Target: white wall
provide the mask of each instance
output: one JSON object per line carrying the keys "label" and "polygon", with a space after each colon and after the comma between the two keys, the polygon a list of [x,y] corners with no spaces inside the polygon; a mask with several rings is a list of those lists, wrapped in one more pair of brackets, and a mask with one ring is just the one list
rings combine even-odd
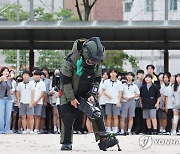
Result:
{"label": "white wall", "polygon": [[[132,7],[130,12],[125,12],[124,9],[124,3],[123,6],[123,20],[127,21],[130,20],[136,21],[145,20],[164,20],[165,18],[165,12],[164,14],[165,6],[165,0],[156,0],[154,3],[153,19],[152,16],[152,12],[146,12],[145,6],[146,4],[146,0],[134,0]],[[125,52],[136,57],[139,61],[139,66],[141,69],[145,69],[147,64],[154,64],[157,69],[156,70],[157,73],[163,71],[163,64],[164,66],[163,57],[163,51],[157,50],[148,50],[144,51],[132,50],[125,50]],[[171,51],[173,50],[169,51],[169,58],[170,56],[169,63],[169,70],[172,74],[176,74],[180,72],[180,69],[178,69],[178,66],[180,66],[180,51]],[[180,1],[178,1],[178,3],[177,10],[175,11],[169,10],[168,16],[169,14],[169,20],[180,20]],[[127,70],[132,70],[129,64],[123,67]],[[133,0],[124,0],[123,3],[127,2],[131,2]]]}

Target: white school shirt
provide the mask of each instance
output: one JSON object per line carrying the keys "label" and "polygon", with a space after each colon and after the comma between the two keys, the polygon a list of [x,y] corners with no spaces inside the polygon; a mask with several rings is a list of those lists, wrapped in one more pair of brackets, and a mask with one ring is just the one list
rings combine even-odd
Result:
{"label": "white school shirt", "polygon": [[[133,97],[137,94],[141,94],[140,93],[138,86],[133,83],[129,85],[126,83],[124,83],[123,86],[123,96],[125,97],[129,97],[127,98]],[[125,101],[127,100],[122,100]]]}
{"label": "white school shirt", "polygon": [[172,99],[173,93],[173,89],[172,85],[169,84],[169,85],[166,90],[164,94],[166,97],[167,95],[167,108],[169,109],[173,109]]}
{"label": "white school shirt", "polygon": [[173,95],[172,99],[174,100],[172,100],[173,104],[173,109],[180,109],[180,86],[178,86],[177,91],[174,91],[174,84],[173,87]]}
{"label": "white school shirt", "polygon": [[12,83],[12,90],[13,94],[12,95],[12,99],[15,107],[17,105],[16,102],[16,96],[15,92],[17,89],[17,84],[15,80],[13,78]]}
{"label": "white school shirt", "polygon": [[[46,92],[46,87],[44,82],[40,80],[39,82],[31,81],[32,87],[33,85],[34,93],[34,101],[37,101],[41,94],[41,92]],[[43,104],[43,100],[42,97],[38,103],[39,104]]]}
{"label": "white school shirt", "polygon": [[165,94],[168,88],[168,85],[167,87],[164,83],[161,85],[160,92],[161,96],[160,101],[160,106],[158,107],[162,108],[163,106],[163,96],[165,96]]}
{"label": "white school shirt", "polygon": [[122,82],[118,80],[114,81],[114,82],[109,79],[106,79],[104,83],[102,89],[104,89],[106,93],[112,97],[112,98],[110,101],[108,97],[107,98],[107,103],[113,104],[117,104],[118,102],[119,93],[123,91]]}
{"label": "white school shirt", "polygon": [[[106,98],[108,97],[104,95],[100,97],[99,100],[99,104],[101,105],[105,105],[107,101],[108,98]],[[101,81],[99,86],[98,93],[101,93],[102,91],[103,85],[105,81]]]}
{"label": "white school shirt", "polygon": [[21,92],[20,93],[20,102],[24,104],[30,104],[31,102],[31,98],[32,94],[33,86],[31,83],[31,82],[26,83],[22,82],[20,82],[17,87],[17,91]]}

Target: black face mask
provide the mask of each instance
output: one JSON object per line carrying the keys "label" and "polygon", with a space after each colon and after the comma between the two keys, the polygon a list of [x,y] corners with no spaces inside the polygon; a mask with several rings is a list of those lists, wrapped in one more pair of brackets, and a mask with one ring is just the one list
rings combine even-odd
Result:
{"label": "black face mask", "polygon": [[122,82],[121,80],[122,84],[127,83],[127,81],[123,81],[122,79]]}
{"label": "black face mask", "polygon": [[16,82],[22,82],[24,80],[20,78],[16,80],[18,81]]}

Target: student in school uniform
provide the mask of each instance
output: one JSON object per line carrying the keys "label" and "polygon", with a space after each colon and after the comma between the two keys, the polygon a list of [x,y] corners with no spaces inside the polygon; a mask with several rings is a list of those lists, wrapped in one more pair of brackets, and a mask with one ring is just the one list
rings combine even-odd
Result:
{"label": "student in school uniform", "polygon": [[175,80],[174,81],[174,76],[172,76],[171,75],[169,84],[166,90],[164,95],[165,97],[165,108],[167,115],[167,124],[166,131],[166,135],[170,135],[172,129],[173,115],[173,106],[172,101],[173,91],[173,87]]}
{"label": "student in school uniform", "polygon": [[160,94],[161,92],[160,106],[158,112],[159,123],[160,127],[159,132],[161,134],[166,134],[167,117],[166,106],[165,98],[165,94],[168,88],[171,75],[169,72],[165,72],[167,73],[164,73],[162,79],[163,79],[163,83],[161,82],[162,84],[161,85]]}
{"label": "student in school uniform", "polygon": [[128,117],[128,129],[127,134],[130,135],[132,134],[131,130],[133,125],[133,117],[135,117],[135,111],[136,105],[135,98],[138,98],[140,94],[140,92],[137,86],[132,82],[134,82],[134,78],[135,76],[133,72],[128,72],[127,75],[127,83],[124,83],[123,86],[123,96],[122,94],[123,101],[122,105],[121,120],[121,133],[122,135],[125,134],[125,121]]}
{"label": "student in school uniform", "polygon": [[[120,108],[122,93],[123,89],[121,81],[118,80],[117,77],[118,74],[116,70],[114,70],[114,69],[110,71],[110,79],[109,79],[105,81],[102,90],[103,88],[102,94],[103,92],[106,97],[107,95],[106,111],[107,119],[107,123],[106,131],[109,132],[114,131],[112,132],[117,133],[118,131],[119,120],[120,112]],[[111,126],[112,123],[112,128]],[[113,122],[112,120],[113,118]]]}
{"label": "student in school uniform", "polygon": [[[173,121],[173,126],[172,130],[171,135],[175,135],[177,134],[177,130],[176,132],[178,126],[178,122],[180,118],[180,74],[177,74],[175,77],[175,82],[173,86],[173,94],[172,98],[173,106],[173,114],[174,112]],[[179,133],[180,131],[178,131],[178,135]]]}
{"label": "student in school uniform", "polygon": [[39,133],[40,123],[40,118],[42,110],[44,96],[46,91],[46,87],[44,82],[41,79],[41,71],[35,71],[34,74],[34,80],[32,81],[31,82],[33,86],[34,92],[34,100],[33,104],[34,108],[35,122],[35,126],[34,133],[37,134]]}
{"label": "student in school uniform", "polygon": [[103,116],[105,122],[106,124],[106,114],[105,109],[107,101],[107,96],[105,96],[102,92],[102,88],[105,82],[105,79],[106,81],[109,77],[109,76],[108,72],[104,72],[102,76],[102,79],[99,86],[99,90],[97,91],[99,91],[98,100],[101,107]]}
{"label": "student in school uniform", "polygon": [[150,134],[152,133],[151,128],[151,123],[152,121],[153,129],[153,134],[157,135],[158,134],[157,125],[156,113],[159,107],[160,99],[160,94],[159,89],[156,84],[152,83],[153,77],[151,74],[147,74],[145,77],[145,80],[146,84],[143,84],[141,88],[140,89],[140,102],[141,106],[143,109],[143,118],[146,119],[146,123],[148,128],[148,134]]}
{"label": "student in school uniform", "polygon": [[[33,105],[34,99],[33,101],[34,95],[34,90],[32,84],[29,82],[30,74],[28,71],[25,71],[22,73],[23,81],[18,84],[16,95],[17,97],[17,102],[19,109],[19,115],[22,116],[22,122],[23,130],[22,134],[26,134],[28,133],[33,134],[34,122],[34,116],[33,118],[34,113],[34,109]],[[29,121],[30,128],[27,127],[27,120]],[[26,130],[28,129],[26,128],[30,129],[30,132]],[[26,117],[27,115],[27,118]]]}

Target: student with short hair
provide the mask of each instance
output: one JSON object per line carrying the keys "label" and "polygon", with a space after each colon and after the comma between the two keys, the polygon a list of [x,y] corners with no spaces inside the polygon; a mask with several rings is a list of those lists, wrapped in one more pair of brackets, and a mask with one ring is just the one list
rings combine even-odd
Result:
{"label": "student with short hair", "polygon": [[151,134],[151,121],[153,126],[154,131],[153,131],[155,135],[158,134],[157,125],[156,113],[159,107],[160,98],[160,94],[159,89],[152,81],[153,80],[153,76],[151,74],[147,74],[145,77],[145,82],[140,89],[140,102],[141,106],[143,109],[143,118],[146,119],[146,123],[148,128],[148,134]]}
{"label": "student with short hair", "polygon": [[[160,81],[158,77],[158,75],[156,75],[154,71],[155,71],[155,66],[151,64],[146,66],[146,71],[147,69],[148,74],[152,75],[152,83],[156,84],[156,85],[160,90]],[[145,83],[145,79],[143,83],[144,84]]]}
{"label": "student with short hair", "polygon": [[[17,102],[19,109],[19,115],[22,116],[22,122],[23,130],[22,134],[24,134],[28,133],[33,134],[34,122],[34,116],[33,118],[34,113],[34,109],[33,104],[34,100],[34,90],[32,84],[29,82],[30,74],[28,71],[25,71],[22,73],[23,81],[18,84],[16,95],[17,97]],[[29,126],[30,132],[27,131],[27,120],[29,121]],[[26,117],[27,115],[27,118]]]}
{"label": "student with short hair", "polygon": [[132,134],[131,131],[133,124],[133,117],[135,117],[135,111],[136,105],[135,98],[138,98],[140,94],[140,92],[137,86],[133,83],[134,79],[135,76],[133,72],[128,72],[127,75],[127,83],[124,83],[123,86],[123,93],[122,97],[123,99],[122,104],[121,121],[121,133],[122,135],[125,134],[125,119],[128,119],[128,129],[127,134],[130,135]]}
{"label": "student with short hair", "polygon": [[[116,70],[114,70],[114,69],[110,71],[110,79],[108,79],[105,81],[103,86],[102,89],[103,90],[102,93],[104,93],[105,96],[107,96],[107,101],[105,110],[107,117],[107,132],[109,132],[114,131],[112,132],[116,133],[118,132],[119,118],[118,116],[120,116],[120,108],[122,93],[123,89],[121,81],[118,80],[117,77],[118,74]],[[111,123],[112,125],[112,130],[111,127]],[[112,120],[113,118],[113,122]]]}
{"label": "student with short hair", "polygon": [[39,133],[40,123],[40,118],[42,110],[43,103],[43,99],[46,91],[46,87],[44,82],[40,80],[41,78],[41,71],[35,71],[34,74],[34,80],[32,81],[31,82],[33,86],[34,92],[34,103],[33,101],[34,108],[35,122],[35,126],[34,133],[37,134]]}

